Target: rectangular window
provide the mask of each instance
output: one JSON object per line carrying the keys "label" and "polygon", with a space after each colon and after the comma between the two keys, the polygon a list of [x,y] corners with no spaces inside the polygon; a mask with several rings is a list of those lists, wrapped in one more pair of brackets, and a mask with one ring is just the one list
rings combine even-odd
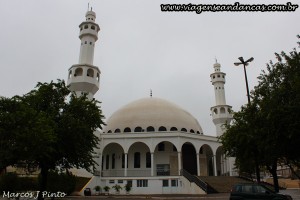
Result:
{"label": "rectangular window", "polygon": [[148,180],[137,180],[137,187],[148,187]]}
{"label": "rectangular window", "polygon": [[123,152],[122,157],[122,168],[124,168],[125,164],[125,154]]}
{"label": "rectangular window", "polygon": [[118,180],[118,183],[121,184],[123,183],[123,180]]}
{"label": "rectangular window", "polygon": [[146,154],[146,168],[151,168],[151,154],[152,153],[148,152]]}
{"label": "rectangular window", "polygon": [[114,184],[115,182],[115,180],[109,180],[110,185],[111,184]]}
{"label": "rectangular window", "polygon": [[168,187],[169,185],[169,180],[162,180],[162,186],[164,187]]}
{"label": "rectangular window", "polygon": [[106,155],[106,169],[109,169],[109,155]]}
{"label": "rectangular window", "polygon": [[115,169],[115,154],[112,154],[112,169]]}
{"label": "rectangular window", "polygon": [[140,152],[135,152],[134,155],[134,168],[140,168],[140,162],[141,160],[140,157],[141,159]]}
{"label": "rectangular window", "polygon": [[171,186],[174,187],[178,187],[178,180],[171,180]]}

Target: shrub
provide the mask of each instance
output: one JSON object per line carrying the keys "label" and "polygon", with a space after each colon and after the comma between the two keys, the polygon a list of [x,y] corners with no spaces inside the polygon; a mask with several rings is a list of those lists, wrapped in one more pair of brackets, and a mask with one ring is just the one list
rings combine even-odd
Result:
{"label": "shrub", "polygon": [[118,192],[123,188],[119,185],[117,184],[112,187],[113,188],[114,188],[116,192]]}

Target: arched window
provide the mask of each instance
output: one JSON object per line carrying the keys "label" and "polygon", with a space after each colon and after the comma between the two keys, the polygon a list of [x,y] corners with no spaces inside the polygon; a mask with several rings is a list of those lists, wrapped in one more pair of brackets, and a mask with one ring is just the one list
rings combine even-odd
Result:
{"label": "arched window", "polygon": [[86,25],[85,24],[84,29],[88,29],[88,25]]}
{"label": "arched window", "polygon": [[186,128],[182,128],[181,131],[183,132],[187,132],[187,129]]}
{"label": "arched window", "polygon": [[213,111],[215,113],[213,114],[218,114],[218,111],[216,107]]}
{"label": "arched window", "polygon": [[154,132],[155,131],[154,127],[150,126],[148,127],[147,128],[147,132]]}
{"label": "arched window", "polygon": [[225,108],[223,107],[220,108],[220,113],[225,113]]}
{"label": "arched window", "polygon": [[158,144],[158,151],[164,151],[165,150],[165,146],[164,142],[162,142]]}
{"label": "arched window", "polygon": [[159,126],[159,131],[167,131],[166,127],[162,126],[160,128]]}
{"label": "arched window", "polygon": [[142,128],[140,127],[136,127],[134,130],[134,132],[142,132]]}
{"label": "arched window", "polygon": [[91,27],[92,30],[95,30],[95,26],[93,24]]}
{"label": "arched window", "polygon": [[134,155],[134,168],[140,168],[140,152],[135,152]]}
{"label": "arched window", "polygon": [[124,130],[124,132],[131,132],[131,129],[128,127],[127,126]]}
{"label": "arched window", "polygon": [[115,154],[112,154],[112,169],[115,169]]}
{"label": "arched window", "polygon": [[70,79],[72,76],[72,69],[71,71],[70,69],[68,78]]}
{"label": "arched window", "polygon": [[196,132],[192,129],[191,128],[190,133],[194,133]]}
{"label": "arched window", "polygon": [[117,133],[120,133],[120,129],[117,129],[113,132]]}
{"label": "arched window", "polygon": [[100,76],[98,72],[97,74],[97,79],[98,83],[100,79]]}
{"label": "arched window", "polygon": [[171,127],[170,131],[177,131],[179,130],[175,127]]}
{"label": "arched window", "polygon": [[110,130],[106,133],[112,133],[112,131]]}
{"label": "arched window", "polygon": [[220,75],[217,75],[218,78],[220,78]]}
{"label": "arched window", "polygon": [[76,68],[74,76],[82,76],[83,72],[83,69],[81,68]]}
{"label": "arched window", "polygon": [[197,130],[197,134],[200,134],[199,130],[198,132]]}
{"label": "arched window", "polygon": [[106,155],[106,169],[109,169],[109,155]]}
{"label": "arched window", "polygon": [[92,69],[88,69],[87,72],[87,76],[92,77],[94,77],[94,70]]}
{"label": "arched window", "polygon": [[148,152],[146,154],[146,168],[151,168],[151,154],[152,153]]}

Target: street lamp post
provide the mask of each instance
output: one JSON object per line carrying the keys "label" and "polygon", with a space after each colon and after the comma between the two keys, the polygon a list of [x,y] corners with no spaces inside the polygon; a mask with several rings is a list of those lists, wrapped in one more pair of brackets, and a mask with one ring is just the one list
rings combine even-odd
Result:
{"label": "street lamp post", "polygon": [[248,100],[248,104],[250,104],[250,98],[249,89],[248,82],[247,78],[246,67],[249,63],[250,62],[251,62],[255,59],[252,57],[248,59],[249,60],[244,61],[243,57],[241,57],[237,58],[241,61],[239,62],[234,63],[235,66],[238,66],[242,64],[244,68],[244,71],[246,86]]}
{"label": "street lamp post", "polygon": [[[239,57],[240,62],[233,63],[235,64],[233,65],[238,66],[242,64],[244,68],[245,79],[247,92],[248,101],[248,105],[250,105],[250,98],[248,82],[247,78],[246,67],[249,63],[250,62],[251,62],[255,59],[252,57],[248,59],[249,60],[244,61],[243,57]],[[255,152],[255,167],[257,182],[260,182],[260,171],[258,163],[256,157],[257,159],[257,155]]]}

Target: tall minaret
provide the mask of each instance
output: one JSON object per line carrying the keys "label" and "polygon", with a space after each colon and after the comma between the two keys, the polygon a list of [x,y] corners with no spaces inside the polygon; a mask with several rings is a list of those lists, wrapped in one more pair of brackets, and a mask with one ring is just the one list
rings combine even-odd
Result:
{"label": "tall minaret", "polygon": [[221,65],[216,61],[214,65],[214,71],[215,72],[210,75],[212,84],[214,86],[215,96],[216,105],[212,107],[211,106],[211,110],[213,121],[216,127],[216,130],[217,136],[221,136],[224,132],[226,127],[222,126],[227,122],[229,124],[232,118],[231,107],[232,106],[226,105],[225,92],[225,87],[224,89],[225,82],[225,78],[226,74],[222,72],[221,73],[220,67],[221,69]]}
{"label": "tall minaret", "polygon": [[70,87],[70,90],[75,92],[78,96],[84,94],[82,93],[87,93],[89,99],[92,99],[94,94],[99,90],[100,71],[98,67],[93,65],[94,51],[95,43],[98,39],[98,33],[100,30],[99,24],[95,23],[96,13],[91,10],[87,11],[86,15],[86,20],[79,25],[80,31],[79,37],[81,41],[79,60],[79,63],[71,66],[69,69],[68,80],[67,82]]}

